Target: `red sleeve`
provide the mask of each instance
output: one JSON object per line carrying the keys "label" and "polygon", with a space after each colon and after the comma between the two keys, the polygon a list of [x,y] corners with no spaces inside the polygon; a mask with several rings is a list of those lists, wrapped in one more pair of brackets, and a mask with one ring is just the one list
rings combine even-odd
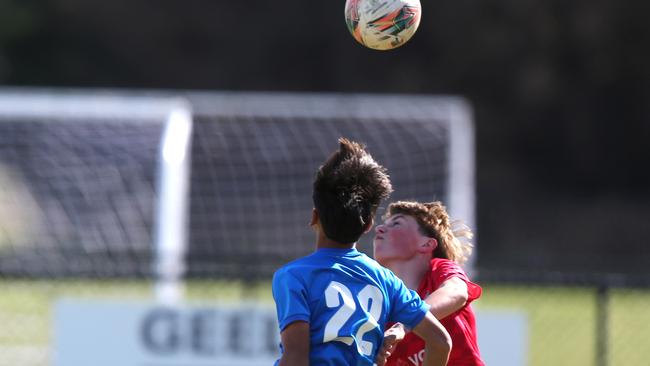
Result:
{"label": "red sleeve", "polygon": [[468,277],[460,265],[450,260],[438,258],[434,258],[431,262],[431,276],[433,284],[433,290],[438,288],[447,280],[453,277],[456,277],[462,280],[467,284],[468,290],[468,299],[467,304],[477,299],[481,296],[482,290],[480,286],[470,281]]}

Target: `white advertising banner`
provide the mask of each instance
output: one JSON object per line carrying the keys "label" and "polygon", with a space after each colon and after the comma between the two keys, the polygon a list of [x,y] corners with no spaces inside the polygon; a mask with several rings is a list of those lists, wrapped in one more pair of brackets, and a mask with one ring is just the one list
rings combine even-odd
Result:
{"label": "white advertising banner", "polygon": [[58,303],[55,310],[54,366],[216,366],[253,366],[272,365],[277,358],[279,337],[274,308],[249,305],[210,307],[170,307],[148,303],[103,303],[95,301],[78,301],[66,300]]}
{"label": "white advertising banner", "polygon": [[[169,307],[153,303],[64,300],[57,303],[55,311],[55,328],[53,354],[54,366],[266,366],[273,365],[278,356],[279,334],[275,311],[272,306],[243,305],[203,307],[195,306]],[[476,311],[479,336],[479,346],[486,365],[509,366],[525,366],[527,362],[528,328],[525,314],[515,311],[480,310]]]}

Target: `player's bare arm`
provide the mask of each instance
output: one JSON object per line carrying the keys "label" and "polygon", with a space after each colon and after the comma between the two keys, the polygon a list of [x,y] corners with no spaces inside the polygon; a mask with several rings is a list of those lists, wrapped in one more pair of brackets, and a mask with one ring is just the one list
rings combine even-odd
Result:
{"label": "player's bare arm", "polygon": [[428,311],[420,323],[412,331],[425,341],[425,353],[423,366],[446,366],[448,361],[450,352],[452,347],[452,341],[450,336],[442,324]]}
{"label": "player's bare arm", "polygon": [[375,361],[376,366],[383,366],[386,362],[399,342],[403,340],[407,332],[406,327],[400,323],[395,323],[392,327],[388,329],[384,332],[384,336],[383,343],[377,354]]}
{"label": "player's bare arm", "polygon": [[443,319],[459,310],[467,303],[468,297],[468,288],[466,282],[459,278],[455,277],[452,277],[447,280],[437,289],[426,298],[424,301],[430,305],[430,312],[438,319]]}
{"label": "player's bare arm", "polygon": [[309,366],[310,334],[309,323],[302,321],[297,321],[288,325],[281,333],[281,340],[284,350],[280,359],[279,366]]}
{"label": "player's bare arm", "polygon": [[[468,299],[468,292],[467,285],[461,278],[453,277],[444,282],[439,288],[430,295],[425,300],[430,306],[430,312],[438,319],[442,319],[452,314],[462,308],[466,303]],[[383,366],[390,355],[396,346],[404,337],[408,331],[401,323],[397,323],[385,331],[383,344],[378,353],[376,360],[377,366]]]}

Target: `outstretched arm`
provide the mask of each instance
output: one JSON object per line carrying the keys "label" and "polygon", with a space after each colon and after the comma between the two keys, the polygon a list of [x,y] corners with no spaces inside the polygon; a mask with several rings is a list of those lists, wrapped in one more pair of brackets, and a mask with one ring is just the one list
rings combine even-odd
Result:
{"label": "outstretched arm", "polygon": [[417,335],[425,341],[425,353],[423,366],[446,366],[447,364],[452,345],[451,339],[447,331],[437,319],[428,311],[426,315],[413,330]]}
{"label": "outstretched arm", "polygon": [[425,299],[425,302],[430,305],[430,312],[438,319],[442,319],[452,314],[462,308],[468,302],[468,287],[465,281],[457,277],[452,277],[441,283],[443,284]]}
{"label": "outstretched arm", "polygon": [[281,340],[283,347],[283,352],[279,361],[278,366],[309,366],[310,338],[309,323],[302,321],[295,321],[287,326],[281,333]]}

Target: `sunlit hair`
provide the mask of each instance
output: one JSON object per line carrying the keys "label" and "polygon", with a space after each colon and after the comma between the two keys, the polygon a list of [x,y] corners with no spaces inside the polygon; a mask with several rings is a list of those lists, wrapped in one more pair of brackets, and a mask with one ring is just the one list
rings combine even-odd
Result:
{"label": "sunlit hair", "polygon": [[422,234],[437,239],[438,245],[433,254],[434,258],[443,258],[451,260],[459,264],[465,263],[471,254],[473,246],[470,241],[473,236],[471,229],[460,221],[451,221],[444,205],[439,201],[427,203],[423,203],[410,201],[398,201],[389,205],[385,218],[398,214],[408,215],[415,218]]}
{"label": "sunlit hair", "polygon": [[339,150],[333,153],[318,170],[313,186],[313,198],[314,206],[319,215],[321,226],[325,234],[328,238],[340,243],[347,244],[356,242],[372,219],[381,201],[389,196],[392,191],[391,183],[385,168],[377,163],[361,144],[340,137],[339,142]]}

